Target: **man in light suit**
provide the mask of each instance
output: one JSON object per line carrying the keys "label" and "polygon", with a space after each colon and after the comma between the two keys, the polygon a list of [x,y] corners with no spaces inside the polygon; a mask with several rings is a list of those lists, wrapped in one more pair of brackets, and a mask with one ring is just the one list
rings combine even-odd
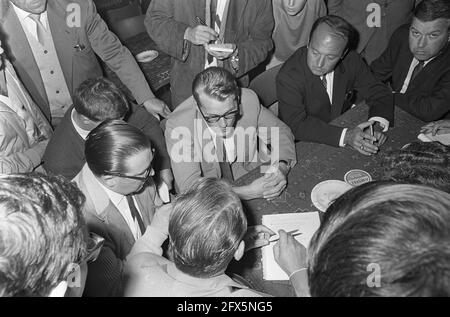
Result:
{"label": "man in light suit", "polygon": [[94,78],[102,76],[102,70],[97,57],[103,60],[118,76],[131,91],[137,102],[144,105],[148,111],[154,115],[166,116],[169,110],[165,104],[154,96],[142,73],[130,52],[123,46],[115,35],[109,31],[106,25],[97,13],[93,0],[63,0],[59,1],[35,0],[11,0],[2,2],[0,9],[0,20],[5,48],[20,78],[46,117],[53,125],[57,125],[67,110],[72,104],[71,96],[77,87],[88,78]]}
{"label": "man in light suit", "polygon": [[271,161],[271,168],[266,171],[265,175],[247,186],[233,187],[236,193],[243,199],[265,198],[272,199],[278,196],[284,189],[286,185],[286,178],[289,171],[296,163],[296,154],[293,136],[289,128],[269,111],[261,106],[255,93],[248,89],[239,89],[237,82],[233,75],[225,69],[217,67],[211,67],[198,74],[195,78],[192,86],[193,96],[185,101],[169,116],[166,127],[166,142],[173,169],[176,185],[183,191],[188,188],[200,177],[224,178],[231,182],[265,162]]}
{"label": "man in light suit", "polygon": [[153,175],[152,163],[153,155],[151,145],[147,137],[138,129],[120,120],[110,120],[101,124],[90,133],[85,144],[85,155],[87,163],[74,180],[86,197],[84,213],[89,230],[105,238],[105,244],[97,260],[89,264],[89,271],[84,296],[123,296],[123,262],[137,239],[142,239],[146,245],[154,245],[158,253],[162,253],[160,247],[167,237],[167,230],[169,213],[165,207],[157,208],[161,203],[151,176]]}

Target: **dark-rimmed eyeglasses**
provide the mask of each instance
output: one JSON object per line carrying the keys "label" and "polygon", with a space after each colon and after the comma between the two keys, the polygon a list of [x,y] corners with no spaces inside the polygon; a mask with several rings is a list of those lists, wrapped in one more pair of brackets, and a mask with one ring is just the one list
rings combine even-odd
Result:
{"label": "dark-rimmed eyeglasses", "polygon": [[106,174],[111,176],[115,176],[119,177],[124,178],[146,182],[151,178],[153,168],[151,164],[146,170],[144,176],[131,176],[121,173],[109,172],[104,174]]}
{"label": "dark-rimmed eyeglasses", "polygon": [[201,109],[201,108],[199,105],[198,108],[199,110],[206,122],[211,124],[219,122],[222,118],[228,121],[229,120],[235,119],[240,113],[240,108],[238,103],[237,109],[231,110],[222,115],[212,115],[206,116]]}

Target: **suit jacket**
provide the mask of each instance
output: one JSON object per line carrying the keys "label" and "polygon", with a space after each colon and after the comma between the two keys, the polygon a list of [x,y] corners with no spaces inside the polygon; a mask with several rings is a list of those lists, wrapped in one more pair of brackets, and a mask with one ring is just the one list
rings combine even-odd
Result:
{"label": "suit jacket", "polygon": [[4,70],[0,70],[0,76],[3,76],[6,70],[12,77],[16,79],[12,84],[16,86],[16,89],[19,93],[18,97],[40,131],[44,139],[39,141],[38,136],[33,138],[28,135],[24,121],[16,112],[7,105],[0,101],[0,173],[5,174],[33,172],[37,168],[41,166],[43,154],[48,142],[52,135],[52,130],[49,123],[29,95],[18,79],[12,66],[6,59],[4,62]]}
{"label": "suit jacket", "polygon": [[[357,45],[357,51],[363,55],[369,64],[374,60],[379,57],[387,46],[389,40],[394,31],[400,26],[410,21],[416,4],[421,0],[332,0],[328,0],[329,14],[337,15],[343,18],[353,25],[358,32],[359,36],[359,41]],[[375,13],[368,5],[378,4],[380,7],[380,23],[379,27],[369,27],[366,20],[373,21],[369,16]]]}
{"label": "suit jacket", "polygon": [[[89,230],[105,238],[105,242],[103,247],[97,260],[89,264],[89,272],[86,283],[84,295],[89,296],[122,296],[123,292],[123,286],[122,284],[124,261],[135,243],[135,239],[125,220],[120,212],[110,200],[106,193],[86,164],[77,176],[73,180],[86,197],[83,213]],[[152,183],[144,189],[141,193],[135,196],[142,215],[143,222],[146,227],[150,225],[155,212],[155,202],[158,201],[155,187]]]}
{"label": "suit jacket", "polygon": [[388,47],[382,55],[382,56],[372,63],[371,68],[376,77],[383,81],[390,82],[394,92],[394,101],[395,105],[400,107],[423,121],[433,121],[445,118],[450,118],[450,45],[448,44],[438,56],[428,63],[409,85],[407,91],[403,94],[400,93],[414,57],[409,48],[409,25],[404,25],[397,30],[392,37]]}
{"label": "suit jacket", "polygon": [[[178,107],[169,117],[167,121],[165,134],[167,147],[171,157],[172,167],[177,187],[183,191],[195,182],[199,177],[209,177],[218,178],[222,176],[219,164],[215,159],[215,149],[212,136],[209,129],[197,107],[193,97],[190,97]],[[289,128],[268,110],[260,105],[258,98],[254,92],[244,88],[241,95],[241,116],[236,123],[235,134],[235,141],[237,158],[235,162],[231,164],[233,174],[235,179],[247,173],[271,158],[263,154],[269,152],[261,150],[270,147],[272,151],[273,160],[278,160],[276,156],[278,152],[274,149],[279,149],[279,159],[284,160],[293,167],[296,163],[296,154],[293,135]],[[279,128],[279,139],[270,133],[270,128]],[[243,139],[244,132],[247,133]],[[182,150],[182,157],[179,155]]]}
{"label": "suit jacket", "polygon": [[368,66],[356,52],[350,51],[334,70],[333,102],[331,106],[327,90],[323,87],[320,77],[313,74],[307,64],[307,48],[303,47],[298,50],[286,61],[277,76],[277,91],[280,118],[291,128],[295,136],[296,140],[322,143],[338,147],[343,128],[331,125],[328,123],[351,108],[353,99],[353,92],[357,91],[366,101],[370,108],[368,118],[376,116],[387,119],[392,125],[393,119],[393,99],[390,89],[372,75]]}
{"label": "suit jacket", "polygon": [[[78,86],[87,79],[102,76],[102,70],[98,61],[97,56],[109,66],[132,92],[138,103],[142,103],[154,96],[133,56],[128,49],[124,47],[113,33],[109,31],[105,23],[96,12],[95,6],[92,0],[50,0],[47,5],[48,19],[57,53],[70,94],[72,95]],[[5,2],[0,6],[0,17],[2,32],[2,44],[24,85],[50,122],[51,117],[49,104],[42,79],[31,49],[16,13],[8,1],[1,1]],[[69,27],[66,20],[72,12],[65,12],[68,4],[76,4],[80,7],[81,27]],[[77,45],[85,47],[80,51],[76,49]]]}
{"label": "suit jacket", "polygon": [[[205,51],[203,46],[195,46],[184,40],[184,34],[187,27],[195,27],[197,23],[195,17],[200,17],[205,21],[205,0],[153,0],[150,4],[145,21],[146,28],[151,37],[163,51],[172,56],[171,84],[173,105],[177,106],[192,94],[191,88],[194,77],[205,68]],[[271,36],[274,24],[271,0],[232,0],[230,4],[227,18],[224,42],[229,43],[235,43],[239,51],[239,72],[234,72],[228,60],[224,63],[224,67],[240,78],[266,59],[269,52],[273,47]]]}
{"label": "suit jacket", "polygon": [[[44,154],[43,160],[45,170],[54,174],[62,175],[69,179],[73,179],[80,171],[85,163],[84,145],[85,141],[76,131],[71,118],[73,107],[70,107],[56,129],[52,139],[49,142]],[[127,118],[127,122],[143,131],[152,143],[156,150],[156,155],[153,166],[158,171],[165,169],[170,169],[170,159],[167,151],[163,133],[160,127],[158,120],[147,112],[144,107],[132,104],[132,112],[129,118]]]}

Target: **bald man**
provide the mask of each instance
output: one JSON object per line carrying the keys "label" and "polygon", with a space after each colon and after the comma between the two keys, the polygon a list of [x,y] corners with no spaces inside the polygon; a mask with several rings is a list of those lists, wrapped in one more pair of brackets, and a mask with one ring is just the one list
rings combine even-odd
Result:
{"label": "bald man", "polygon": [[[314,142],[343,147],[347,146],[365,155],[373,155],[378,153],[380,146],[385,142],[386,138],[384,134],[393,120],[393,98],[389,88],[374,77],[367,65],[356,52],[347,50],[352,27],[343,19],[336,16],[326,16],[316,20],[312,28],[308,45],[297,50],[286,62],[281,69],[277,77],[277,89],[280,117],[290,127],[298,141]],[[355,91],[365,99],[369,109],[369,120],[354,127],[339,127],[328,123],[341,115],[352,107]],[[369,131],[370,125],[374,130],[373,136]]]}

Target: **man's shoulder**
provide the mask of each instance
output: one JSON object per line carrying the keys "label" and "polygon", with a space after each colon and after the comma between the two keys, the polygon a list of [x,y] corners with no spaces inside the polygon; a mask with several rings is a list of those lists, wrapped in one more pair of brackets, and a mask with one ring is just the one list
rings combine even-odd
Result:
{"label": "man's shoulder", "polygon": [[303,74],[308,67],[306,60],[307,51],[307,47],[305,46],[296,50],[286,61],[281,68],[277,76],[277,79],[281,77],[283,77],[287,75],[298,74]]}
{"label": "man's shoulder", "polygon": [[191,96],[179,105],[177,107],[169,116],[167,120],[166,128],[172,129],[178,127],[182,127],[193,128],[193,122],[196,116],[197,110],[195,106],[195,99]]}

